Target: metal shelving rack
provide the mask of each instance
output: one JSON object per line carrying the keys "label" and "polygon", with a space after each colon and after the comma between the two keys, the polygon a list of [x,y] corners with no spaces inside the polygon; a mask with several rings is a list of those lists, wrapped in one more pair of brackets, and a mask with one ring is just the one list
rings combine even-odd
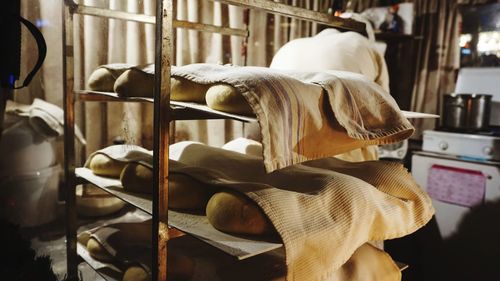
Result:
{"label": "metal shelving rack", "polygon": [[[75,102],[154,102],[154,123],[153,158],[154,174],[152,204],[152,234],[153,248],[152,280],[167,280],[167,244],[170,235],[174,235],[177,230],[168,227],[168,158],[170,121],[176,120],[229,118],[247,122],[256,121],[251,118],[214,112],[208,113],[185,104],[170,101],[170,73],[173,57],[174,28],[184,28],[227,35],[248,37],[248,30],[178,20],[174,19],[174,0],[156,0],[156,16],[129,13],[76,4],[73,0],[64,0],[63,11],[64,22],[63,33],[63,71],[65,120],[64,149],[65,160],[64,165],[66,185],[65,195],[66,199],[66,222],[67,274],[68,280],[78,280],[77,223],[75,187],[86,179],[76,174],[74,131],[75,121]],[[82,91],[74,88],[74,59],[73,35],[74,27],[73,18],[75,14],[132,21],[148,24],[156,24],[155,61],[155,86],[153,99],[135,98],[124,99],[105,93]],[[210,0],[246,8],[255,9],[292,18],[315,22],[341,29],[365,33],[364,23],[339,18],[328,14],[291,6],[268,0]]]}

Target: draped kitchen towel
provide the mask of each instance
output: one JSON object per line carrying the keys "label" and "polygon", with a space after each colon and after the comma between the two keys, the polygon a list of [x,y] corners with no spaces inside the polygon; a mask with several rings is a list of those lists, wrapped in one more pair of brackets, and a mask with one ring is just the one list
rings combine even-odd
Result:
{"label": "draped kitchen towel", "polygon": [[197,83],[204,84],[226,83],[236,88],[247,100],[257,117],[262,135],[263,152],[265,169],[269,172],[305,161],[332,156],[370,145],[377,145],[397,142],[408,138],[414,131],[413,127],[403,115],[393,98],[378,85],[359,74],[340,71],[312,72],[303,72],[279,70],[260,67],[244,67],[208,64],[192,64],[184,66],[172,68],[172,76],[185,78]]}
{"label": "draped kitchen towel", "polygon": [[[244,194],[257,203],[272,223],[283,241],[286,253],[287,280],[334,280],[343,266],[360,246],[370,241],[391,239],[404,236],[415,231],[427,223],[434,213],[430,198],[423,192],[403,166],[394,162],[374,161],[351,163],[333,158],[324,158],[290,166],[267,174],[261,157],[242,154],[193,142],[180,142],[170,146],[169,160],[170,174],[184,174],[207,184],[207,188],[228,188]],[[150,151],[130,146],[116,146],[100,151],[116,159],[131,159],[130,155],[135,155],[132,161],[150,161]],[[144,154],[143,158],[137,154]]]}
{"label": "draped kitchen towel", "polygon": [[126,144],[122,144],[120,145],[113,145],[94,152],[90,154],[84,166],[88,168],[90,164],[90,161],[95,154],[101,154],[115,160],[128,163],[133,162],[139,163],[148,167],[152,169],[153,159],[153,152],[151,151],[136,145]]}
{"label": "draped kitchen towel", "polygon": [[210,186],[230,188],[247,196],[258,204],[273,224],[283,241],[286,253],[287,280],[299,281],[308,280],[332,280],[338,271],[361,245],[369,241],[390,239],[404,236],[415,231],[427,223],[434,213],[430,198],[420,188],[402,165],[390,162],[374,161],[351,163],[333,158],[320,159],[290,166],[267,174],[261,158],[191,142],[182,142],[170,146],[170,173],[181,173],[192,177]]}

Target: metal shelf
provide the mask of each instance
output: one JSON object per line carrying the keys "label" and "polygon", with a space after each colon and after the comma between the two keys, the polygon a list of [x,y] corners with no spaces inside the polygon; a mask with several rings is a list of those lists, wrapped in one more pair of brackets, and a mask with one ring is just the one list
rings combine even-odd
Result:
{"label": "metal shelf", "polygon": [[86,168],[76,168],[75,173],[78,177],[82,178],[96,186],[126,202],[152,216],[152,202],[151,195],[135,193],[126,192],[123,188],[119,179],[104,177],[95,175],[90,169]]}
{"label": "metal shelf", "polygon": [[[269,251],[282,247],[284,245],[276,238],[264,239],[253,237],[236,236],[219,231],[211,225],[205,215],[186,213],[168,210],[168,222],[169,226],[173,227],[223,251],[241,260]],[[86,168],[77,168],[75,172],[77,176],[84,179],[102,189],[147,213],[152,215],[152,205],[151,196],[124,191],[122,186],[120,180],[98,176],[93,174],[91,170]]]}
{"label": "metal shelf", "polygon": [[[190,120],[213,119],[230,119],[245,122],[258,122],[255,117],[233,114],[212,109],[205,105],[191,102],[172,101],[171,99],[170,104],[171,113],[172,117],[171,120]],[[75,91],[75,94],[78,101],[87,102],[139,102],[154,103],[154,98],[136,97],[121,97],[112,92],[104,92],[85,90]]]}

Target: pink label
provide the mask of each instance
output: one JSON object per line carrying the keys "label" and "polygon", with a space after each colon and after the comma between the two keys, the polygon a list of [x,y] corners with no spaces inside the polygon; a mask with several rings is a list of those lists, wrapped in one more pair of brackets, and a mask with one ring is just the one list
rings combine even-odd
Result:
{"label": "pink label", "polygon": [[469,207],[483,203],[485,194],[486,181],[486,177],[479,171],[463,169],[438,165],[433,165],[430,170],[427,186],[427,192],[433,199],[453,204]]}

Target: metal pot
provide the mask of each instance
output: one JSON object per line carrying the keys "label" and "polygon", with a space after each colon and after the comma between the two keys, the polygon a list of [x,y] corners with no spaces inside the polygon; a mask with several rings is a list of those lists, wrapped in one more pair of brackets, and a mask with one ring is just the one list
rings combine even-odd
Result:
{"label": "metal pot", "polygon": [[443,127],[447,129],[459,131],[480,131],[489,129],[489,125],[491,106],[491,102],[492,96],[483,94],[449,94],[444,95],[443,106]]}

